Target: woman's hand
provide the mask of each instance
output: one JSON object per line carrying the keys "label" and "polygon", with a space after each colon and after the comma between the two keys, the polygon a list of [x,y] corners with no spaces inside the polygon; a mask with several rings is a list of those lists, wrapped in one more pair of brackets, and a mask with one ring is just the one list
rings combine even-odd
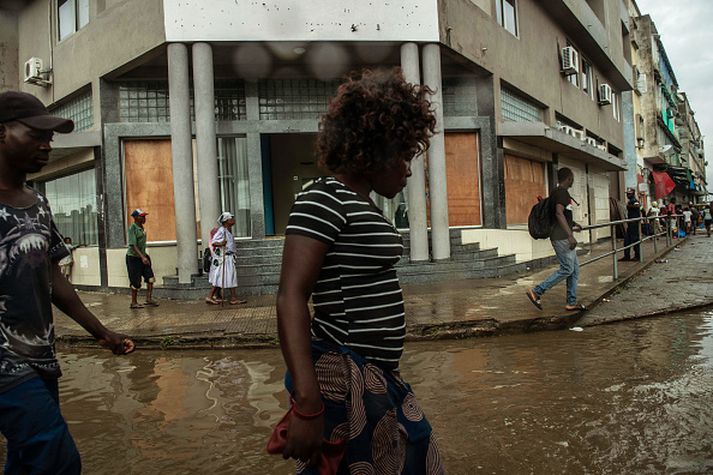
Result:
{"label": "woman's hand", "polygon": [[283,458],[294,458],[302,461],[308,464],[308,466],[315,466],[319,463],[323,438],[324,422],[323,414],[313,419],[301,419],[293,413],[291,413],[288,427],[287,442],[285,450],[283,452]]}

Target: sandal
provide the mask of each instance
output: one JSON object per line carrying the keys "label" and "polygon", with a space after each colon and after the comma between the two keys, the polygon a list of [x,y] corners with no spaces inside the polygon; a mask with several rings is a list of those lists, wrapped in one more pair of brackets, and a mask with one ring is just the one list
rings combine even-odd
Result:
{"label": "sandal", "polygon": [[212,305],[219,305],[220,303],[219,301],[214,298],[207,297],[205,300],[206,303]]}
{"label": "sandal", "polygon": [[235,299],[233,299],[229,301],[230,305],[238,305],[247,303],[247,301],[245,300]]}
{"label": "sandal", "polygon": [[143,303],[144,306],[151,307],[158,307],[159,305],[156,301],[150,300],[152,301],[147,301]]}
{"label": "sandal", "polygon": [[538,309],[542,310],[542,305],[541,300],[537,295],[532,289],[528,289],[526,292],[527,296],[534,306],[535,305]]}
{"label": "sandal", "polygon": [[577,304],[575,305],[569,305],[565,306],[565,310],[568,311],[583,311],[587,310],[586,306],[582,304]]}
{"label": "sandal", "polygon": [[130,309],[140,309],[144,308],[144,306],[140,304],[136,303],[137,304],[130,304]]}

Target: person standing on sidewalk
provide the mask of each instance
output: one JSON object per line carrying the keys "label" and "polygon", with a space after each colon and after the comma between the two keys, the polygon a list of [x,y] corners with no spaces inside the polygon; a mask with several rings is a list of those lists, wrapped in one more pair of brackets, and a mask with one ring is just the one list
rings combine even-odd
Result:
{"label": "person standing on sidewalk", "polygon": [[237,281],[236,256],[235,257],[236,248],[235,241],[231,231],[232,227],[236,222],[233,215],[228,212],[223,212],[218,220],[220,226],[212,238],[210,243],[214,253],[214,258],[209,275],[209,281],[213,287],[212,291],[206,299],[206,303],[215,304],[221,303],[214,298],[218,288],[220,288],[223,294],[223,299],[225,299],[225,289],[229,289],[230,295],[229,303],[232,305],[243,304],[247,301],[238,299],[236,295]]}
{"label": "person standing on sidewalk", "polygon": [[[298,474],[322,474],[317,467],[324,441],[343,441],[345,447],[338,473],[365,473],[444,474],[433,431],[408,384],[400,377],[399,364],[405,337],[404,301],[395,266],[403,252],[402,236],[370,198],[371,191],[392,199],[406,186],[412,158],[426,150],[436,122],[427,99],[428,89],[407,83],[399,71],[366,71],[342,83],[321,122],[318,143],[319,164],[335,175],[317,179],[298,195],[286,226],[282,268],[277,299],[278,326],[282,353],[288,368],[285,385],[292,397],[284,457],[296,458]],[[313,300],[314,316],[310,317],[309,299]]]}
{"label": "person standing on sidewalk", "polygon": [[684,230],[687,235],[690,235],[692,232],[692,219],[693,213],[689,207],[685,207],[683,211],[682,210],[684,226]]}
{"label": "person standing on sidewalk", "polygon": [[560,265],[559,269],[538,285],[526,291],[529,300],[538,308],[542,309],[541,297],[544,293],[563,280],[566,280],[567,303],[565,307],[566,311],[586,310],[585,306],[578,303],[576,295],[579,272],[579,264],[576,250],[577,242],[572,233],[581,231],[581,226],[573,221],[572,206],[572,199],[568,191],[574,183],[574,175],[571,169],[564,167],[557,170],[558,184],[550,195],[550,199],[554,208],[555,220],[550,235],[550,239]]}
{"label": "person standing on sidewalk", "polygon": [[58,263],[68,252],[45,197],[26,185],[26,175],[39,172],[48,162],[54,132],[70,133],[75,125],[71,120],[51,116],[44,105],[30,94],[11,91],[0,94],[0,430],[7,442],[5,474],[30,474],[78,475],[81,471],[81,458],[60,410],[58,380],[62,373],[56,356],[52,303],[85,329],[104,347],[119,355],[131,353],[136,346],[127,336],[110,331],[86,308],[59,269]]}
{"label": "person standing on sidewalk", "polygon": [[713,224],[713,201],[708,206],[704,207],[702,211],[705,229],[706,229],[707,237],[711,237],[711,227]]}
{"label": "person standing on sidewalk", "polygon": [[[155,281],[150,258],[146,252],[147,235],[144,226],[146,219],[147,213],[138,208],[132,211],[131,215],[134,220],[127,233],[128,239],[127,238],[128,246],[126,258],[127,271],[130,283],[131,291],[131,298],[130,309],[140,309],[146,306],[157,307],[159,304],[152,299],[153,286]],[[138,293],[142,284],[142,277],[147,285],[146,300],[143,305],[138,302]]]}
{"label": "person standing on sidewalk", "polygon": [[[632,221],[627,223],[627,229],[624,244],[626,248],[624,251],[624,256],[618,261],[631,261],[631,248],[626,246],[628,246],[633,244],[640,240],[639,224],[640,225],[639,221]],[[636,193],[633,188],[629,188],[626,190],[627,200],[627,219],[635,219],[641,217],[641,205],[636,197]],[[634,251],[634,261],[639,261],[640,257],[640,244],[633,245]]]}

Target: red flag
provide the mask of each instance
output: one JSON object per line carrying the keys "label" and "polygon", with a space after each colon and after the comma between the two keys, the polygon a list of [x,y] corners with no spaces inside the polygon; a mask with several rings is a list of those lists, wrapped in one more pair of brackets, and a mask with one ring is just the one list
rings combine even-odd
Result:
{"label": "red flag", "polygon": [[660,199],[665,197],[671,193],[674,189],[676,185],[669,175],[665,172],[661,172],[651,171],[653,176],[655,185],[655,193],[656,199]]}

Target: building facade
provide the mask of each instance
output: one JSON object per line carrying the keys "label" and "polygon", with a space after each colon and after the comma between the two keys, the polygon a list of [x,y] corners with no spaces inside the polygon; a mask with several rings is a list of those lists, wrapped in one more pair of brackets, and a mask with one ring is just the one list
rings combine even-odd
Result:
{"label": "building facade", "polygon": [[456,231],[463,243],[478,242],[526,260],[550,254],[549,244],[530,240],[525,226],[530,207],[553,186],[557,167],[567,166],[575,170],[575,219],[583,224],[609,221],[609,198],[619,196],[624,185],[624,92],[632,89],[629,19],[624,0],[553,1],[519,0],[402,0],[356,9],[351,2],[336,0],[253,2],[173,0],[34,0],[2,11],[0,40],[14,46],[2,67],[2,87],[33,92],[57,114],[73,119],[78,126],[72,134],[56,137],[51,163],[31,180],[49,197],[60,229],[78,244],[73,275],[76,284],[110,287],[126,287],[124,259],[129,211],[139,207],[149,212],[147,230],[157,279],[177,275],[179,283],[189,284],[198,270],[198,251],[222,209],[236,214],[238,239],[260,240],[281,236],[294,196],[306,182],[323,173],[315,166],[314,145],[319,118],[344,74],[365,67],[401,67],[408,81],[430,86],[439,127],[427,157],[417,157],[407,189],[394,200],[377,199],[387,215],[408,234],[411,261],[450,259],[450,235]]}

